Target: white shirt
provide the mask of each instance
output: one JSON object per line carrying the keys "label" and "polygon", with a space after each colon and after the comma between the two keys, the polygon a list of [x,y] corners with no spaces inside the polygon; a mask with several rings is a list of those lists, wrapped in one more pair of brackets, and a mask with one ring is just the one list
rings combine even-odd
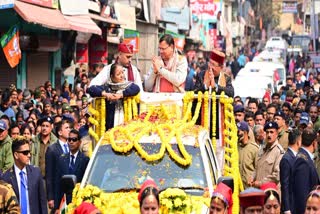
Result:
{"label": "white shirt", "polygon": [[[90,83],[89,87],[95,85],[103,85],[107,83],[110,79],[110,69],[112,65],[113,64],[109,64],[102,69],[97,76],[90,81]],[[144,92],[143,91],[142,83],[140,73],[136,67],[137,66],[131,65],[134,78],[134,83],[139,86],[140,90],[140,93]],[[124,72],[126,80],[128,80],[128,69],[124,67],[125,72]]]}
{"label": "white shirt", "polygon": [[311,159],[312,160],[314,160],[314,156],[310,151],[303,147],[300,147],[306,151]]}
{"label": "white shirt", "polygon": [[71,165],[71,161],[72,159],[71,155],[75,156],[74,157],[74,164],[75,164],[77,156],[79,152],[78,150],[75,154],[72,154],[70,151],[70,156],[69,167]]}
{"label": "white shirt", "polygon": [[288,147],[289,150],[293,153],[295,157],[297,156],[297,152],[292,149],[293,148]]}
{"label": "white shirt", "polygon": [[67,142],[64,142],[59,139],[60,140],[58,140],[61,147],[63,151],[64,154],[65,152],[65,146],[64,146],[66,143],[68,150],[67,148],[68,151],[66,152],[69,152],[69,148]]}
{"label": "white shirt", "polygon": [[[14,164],[14,169],[17,181],[19,192],[19,200],[21,203],[21,186],[20,171],[22,171],[24,172],[24,176],[26,184],[26,185],[28,184],[28,180],[27,175],[26,167],[25,167],[21,170]],[[26,188],[27,193],[26,198],[27,198],[28,210],[28,214],[30,214],[30,208],[28,192],[28,185]]]}

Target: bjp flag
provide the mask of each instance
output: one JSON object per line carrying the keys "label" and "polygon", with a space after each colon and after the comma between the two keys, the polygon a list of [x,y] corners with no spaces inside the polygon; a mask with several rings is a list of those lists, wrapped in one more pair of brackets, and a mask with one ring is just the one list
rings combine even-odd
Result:
{"label": "bjp flag", "polygon": [[10,28],[10,30],[1,37],[0,42],[3,49],[3,51],[9,64],[12,68],[19,64],[19,62],[21,58],[21,52],[19,42],[19,31],[17,26],[14,26]]}

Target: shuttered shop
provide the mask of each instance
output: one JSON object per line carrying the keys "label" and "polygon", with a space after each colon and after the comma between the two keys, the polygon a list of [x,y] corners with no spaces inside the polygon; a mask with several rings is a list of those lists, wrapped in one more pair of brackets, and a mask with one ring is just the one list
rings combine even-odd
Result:
{"label": "shuttered shop", "polygon": [[10,83],[11,84],[16,84],[17,76],[17,71],[16,73],[17,67],[13,68],[11,68],[7,61],[1,47],[0,56],[0,89],[9,88]]}
{"label": "shuttered shop", "polygon": [[27,56],[27,87],[33,90],[37,87],[41,85],[44,85],[45,81],[49,80],[49,52],[37,52],[35,53],[28,53]]}

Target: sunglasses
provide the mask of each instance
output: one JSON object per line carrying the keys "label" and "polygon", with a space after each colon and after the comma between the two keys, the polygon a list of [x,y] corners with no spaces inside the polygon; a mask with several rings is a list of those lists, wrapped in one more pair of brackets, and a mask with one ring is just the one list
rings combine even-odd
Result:
{"label": "sunglasses", "polygon": [[22,151],[16,151],[17,153],[21,153],[26,156],[30,154],[31,153],[30,150],[26,150]]}
{"label": "sunglasses", "polygon": [[79,138],[75,137],[71,138],[68,138],[68,142],[75,142],[79,140]]}

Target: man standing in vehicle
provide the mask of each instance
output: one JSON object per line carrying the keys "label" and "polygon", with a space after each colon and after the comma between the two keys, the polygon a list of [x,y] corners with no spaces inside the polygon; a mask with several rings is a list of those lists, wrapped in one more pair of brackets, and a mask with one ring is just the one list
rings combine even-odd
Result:
{"label": "man standing in vehicle", "polygon": [[145,87],[146,91],[153,92],[184,92],[184,86],[187,75],[188,65],[186,57],[179,52],[175,46],[174,38],[170,34],[165,34],[160,38],[159,43],[159,47],[160,57],[154,56],[152,60],[152,65],[148,73],[147,77],[145,81]]}
{"label": "man standing in vehicle", "polygon": [[227,96],[232,97],[234,96],[234,89],[231,82],[231,77],[227,74],[226,73],[224,68],[225,54],[222,52],[217,50],[213,50],[210,55],[210,59],[208,65],[208,69],[205,74],[204,77],[204,83],[202,91],[206,90],[210,90],[210,89],[214,91],[218,94],[222,94],[221,93],[223,90]]}
{"label": "man standing in vehicle", "polygon": [[[116,60],[116,63],[118,63],[123,66],[126,79],[127,80],[133,82],[139,86],[141,93],[143,90],[142,83],[140,73],[137,68],[137,67],[131,64],[131,62],[133,55],[133,46],[130,44],[120,43],[118,46],[118,50],[119,54]],[[104,67],[97,75],[97,76],[92,79],[90,83],[89,87],[95,85],[103,85],[107,83],[110,79],[110,69],[112,65],[113,64],[109,64],[109,65]]]}

